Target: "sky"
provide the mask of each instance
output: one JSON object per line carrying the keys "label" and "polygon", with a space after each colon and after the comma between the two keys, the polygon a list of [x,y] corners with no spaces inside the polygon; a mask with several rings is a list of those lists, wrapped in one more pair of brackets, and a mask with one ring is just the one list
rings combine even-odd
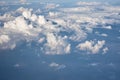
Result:
{"label": "sky", "polygon": [[[0,80],[120,80],[120,62],[119,64],[120,58],[120,18],[120,6],[116,6],[104,4],[106,2],[113,4],[120,3],[119,0],[99,0],[104,3],[100,3],[99,4],[98,0],[28,0],[26,1],[40,1],[37,3],[32,3],[27,5],[25,4],[20,4],[20,2],[16,2],[21,0],[4,0],[5,1],[10,1],[16,4],[8,5],[11,3],[4,5],[0,5]],[[45,4],[40,4],[40,2],[52,2]],[[60,3],[60,5],[52,3],[53,2]],[[78,2],[80,1],[90,1],[88,2]],[[62,6],[61,2],[65,2]]]}
{"label": "sky", "polygon": [[[120,2],[120,0],[26,0],[29,1],[36,1],[49,2],[71,2],[75,1],[73,2],[78,1],[84,1],[93,2],[91,1],[100,2],[108,2],[113,3],[117,2],[115,3]],[[18,0],[0,0],[1,1],[20,1]]]}

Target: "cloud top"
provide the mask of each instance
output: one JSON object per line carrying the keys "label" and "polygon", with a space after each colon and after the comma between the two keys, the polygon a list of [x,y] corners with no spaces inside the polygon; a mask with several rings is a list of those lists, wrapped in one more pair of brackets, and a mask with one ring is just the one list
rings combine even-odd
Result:
{"label": "cloud top", "polygon": [[[73,49],[73,48],[77,46],[77,48],[81,51],[85,51],[89,52],[93,54],[99,53],[99,51],[103,51],[105,54],[108,50],[108,48],[103,49],[105,45],[106,41],[104,40],[97,40],[91,39],[93,40],[87,40],[88,36],[88,35],[92,35],[95,28],[112,29],[111,23],[112,24],[118,24],[120,23],[119,21],[120,17],[118,17],[120,12],[120,7],[118,6],[112,6],[107,4],[103,4],[94,2],[87,3],[89,2],[79,2],[77,6],[64,8],[66,7],[60,7],[60,5],[56,4],[47,4],[41,9],[37,9],[41,11],[38,15],[35,10],[30,8],[31,9],[21,7],[14,11],[4,13],[4,15],[0,15],[0,20],[3,24],[0,29],[0,49],[13,49],[18,45],[16,44],[22,41],[30,42],[34,41],[39,45],[39,44],[42,46],[39,46],[41,50],[46,54],[50,55],[54,55],[69,54]],[[98,36],[106,37],[110,35],[108,35],[104,33],[99,34],[98,32]]]}

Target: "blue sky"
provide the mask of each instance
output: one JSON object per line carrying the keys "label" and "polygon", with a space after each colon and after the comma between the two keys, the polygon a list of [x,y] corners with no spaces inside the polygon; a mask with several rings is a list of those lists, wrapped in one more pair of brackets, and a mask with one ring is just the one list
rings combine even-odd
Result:
{"label": "blue sky", "polygon": [[[116,0],[112,1],[113,0],[26,0],[29,1],[38,1],[38,3],[33,3],[26,5],[16,2],[20,0],[3,0],[6,1],[11,1],[12,5],[8,2],[8,4],[4,5],[0,5],[0,80],[120,80],[120,48],[120,6],[116,6],[104,4],[104,2],[120,5],[120,1]],[[40,4],[40,2],[49,2],[46,4]],[[50,4],[53,2],[57,2],[59,4]],[[83,2],[77,2],[79,1],[85,1]],[[102,3],[98,3],[101,1]]]}
{"label": "blue sky", "polygon": [[[94,2],[92,1],[96,2],[100,2],[107,3],[105,2],[116,5],[120,5],[120,0],[27,0],[28,2],[32,2],[30,1],[35,2],[53,2],[58,3],[71,2],[76,2],[80,1],[89,2]],[[8,2],[16,1],[20,1],[18,0],[0,0],[1,1],[10,1]]]}
{"label": "blue sky", "polygon": [[[103,2],[120,2],[120,0],[26,0],[29,1],[40,1],[45,2],[43,1],[48,2],[62,2],[60,1],[64,2],[68,2],[75,1],[73,2],[78,1],[87,1],[92,2],[90,1]],[[20,1],[18,0],[0,0],[1,1]]]}

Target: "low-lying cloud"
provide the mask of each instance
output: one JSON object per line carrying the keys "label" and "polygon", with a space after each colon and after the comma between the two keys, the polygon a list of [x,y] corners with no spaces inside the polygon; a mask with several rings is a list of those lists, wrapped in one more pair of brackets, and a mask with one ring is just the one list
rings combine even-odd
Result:
{"label": "low-lying cloud", "polygon": [[[76,7],[60,8],[60,5],[52,4],[47,4],[45,8],[44,6],[44,10],[48,9],[48,7],[50,11],[46,11],[45,15],[39,15],[35,13],[33,9],[30,9],[21,7],[15,11],[11,13],[4,13],[6,14],[0,16],[0,21],[2,21],[4,25],[2,26],[1,24],[0,33],[0,49],[14,49],[17,45],[17,43],[23,40],[28,42],[35,41],[39,44],[43,44],[43,46],[40,46],[45,54],[54,55],[67,54],[71,53],[72,48],[77,46],[77,50],[78,49],[81,51],[85,51],[89,52],[93,54],[99,53],[99,51],[103,51],[105,54],[108,50],[108,48],[103,49],[105,45],[106,40],[95,40],[97,41],[91,40],[86,40],[89,34],[92,34],[94,28],[101,28],[108,29],[112,29],[111,25],[108,24],[120,23],[119,21],[120,17],[118,17],[120,12],[120,8],[119,6],[115,7],[110,5],[93,2],[94,3],[79,2],[77,6]],[[103,33],[99,34],[104,37],[107,37],[108,35]],[[51,9],[56,9],[56,11],[51,11]],[[72,44],[77,43],[79,44],[74,45]],[[16,14],[19,14],[17,17]],[[21,1],[25,2],[23,0]],[[99,8],[98,6],[99,4]]]}

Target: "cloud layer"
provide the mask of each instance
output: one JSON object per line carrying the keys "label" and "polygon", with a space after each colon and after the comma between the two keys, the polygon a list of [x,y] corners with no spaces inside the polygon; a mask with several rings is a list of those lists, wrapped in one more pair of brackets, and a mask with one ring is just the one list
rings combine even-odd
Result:
{"label": "cloud layer", "polygon": [[[79,50],[87,51],[94,54],[98,53],[103,46],[105,45],[105,41],[103,40],[101,41],[97,41],[95,44],[95,41],[86,41],[83,43],[81,43],[76,47],[79,48]],[[104,49],[104,51],[105,53],[106,49]]]}
{"label": "cloud layer", "polygon": [[[0,49],[14,49],[17,45],[18,42],[24,41],[28,42],[35,41],[38,43],[36,44],[41,44],[44,46],[40,46],[40,47],[45,54],[51,54],[53,55],[58,54],[56,55],[63,54],[68,54],[70,53],[72,48],[75,47],[81,51],[85,51],[90,52],[93,54],[100,53],[98,52],[102,49],[104,50],[102,50],[105,54],[108,50],[108,48],[103,49],[104,45],[105,47],[105,40],[95,40],[97,41],[91,40],[86,40],[88,36],[88,34],[92,34],[94,28],[100,28],[111,29],[113,28],[109,25],[112,24],[119,24],[120,17],[118,17],[120,12],[120,7],[118,6],[112,6],[107,4],[103,4],[95,2],[89,2],[91,3],[83,2],[78,2],[76,6],[77,7],[73,7],[61,8],[60,5],[56,4],[46,4],[46,7],[44,7],[44,12],[40,11],[46,15],[37,15],[33,9],[30,9],[21,7],[19,8],[15,11],[8,13],[3,13],[5,14],[0,16],[0,21],[5,25],[0,25],[1,26],[0,31]],[[108,35],[104,33],[99,34],[99,32],[96,33],[104,37],[107,37]],[[72,44],[76,43],[78,44],[74,45]],[[51,9],[56,9],[55,11]]]}

